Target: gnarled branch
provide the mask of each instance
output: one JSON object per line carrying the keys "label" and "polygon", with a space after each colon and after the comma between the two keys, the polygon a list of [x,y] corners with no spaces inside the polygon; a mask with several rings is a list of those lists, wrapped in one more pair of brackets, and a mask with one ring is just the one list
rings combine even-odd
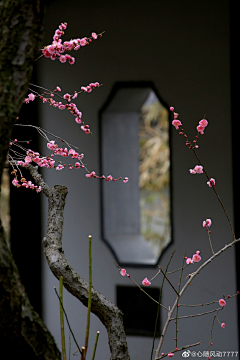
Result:
{"label": "gnarled branch", "polygon": [[[38,171],[38,166],[34,167],[30,164],[25,167],[29,170],[37,185],[41,185],[44,193],[48,198],[48,218],[47,233],[43,240],[44,250],[50,269],[56,278],[63,277],[63,284],[66,289],[86,306],[88,305],[88,294],[89,286],[87,282],[73,270],[65,258],[62,246],[62,240],[64,213],[65,201],[68,190],[66,186],[56,185],[51,188],[45,183]],[[109,345],[111,353],[111,360],[130,360],[123,324],[123,315],[116,305],[111,302],[96,290],[92,287],[92,300],[91,311],[99,318],[106,328],[108,333]]]}

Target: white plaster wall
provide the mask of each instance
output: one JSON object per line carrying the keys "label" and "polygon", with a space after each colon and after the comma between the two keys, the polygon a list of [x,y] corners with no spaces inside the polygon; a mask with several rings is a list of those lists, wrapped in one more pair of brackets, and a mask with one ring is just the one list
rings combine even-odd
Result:
{"label": "white plaster wall", "polygon": [[[229,16],[228,1],[140,1],[72,1],[67,3],[61,0],[51,1],[47,11],[45,44],[50,44],[54,32],[61,21],[69,24],[63,39],[88,36],[93,32],[106,32],[102,38],[76,53],[76,63],[72,66],[43,58],[39,60],[38,84],[52,89],[58,84],[64,92],[72,92],[93,81],[99,81],[105,85],[89,94],[81,94],[76,102],[83,115],[83,120],[90,125],[94,137],[84,135],[68,112],[55,109],[45,104],[39,107],[42,127],[63,137],[85,153],[85,160],[89,169],[99,172],[99,124],[98,113],[116,81],[153,81],[163,99],[170,105],[174,105],[190,138],[195,137],[197,122],[206,115],[209,123],[204,136],[200,138],[198,153],[209,174],[217,180],[216,187],[231,219],[233,219],[233,203],[232,178],[229,49]],[[176,131],[172,128],[172,147],[173,245],[165,252],[160,263],[164,269],[172,252],[176,250],[170,269],[180,267],[184,250],[190,256],[197,250],[201,250],[202,261],[206,260],[211,254],[207,236],[201,225],[203,219],[209,217],[213,219],[212,234],[213,247],[217,250],[232,239],[230,228],[221,208],[213,192],[207,186],[205,176],[191,176],[188,170],[196,165],[196,161]],[[66,257],[74,269],[84,278],[88,279],[88,234],[93,235],[93,286],[115,303],[115,288],[117,284],[130,285],[129,280],[120,276],[113,262],[113,255],[102,241],[100,233],[100,184],[98,180],[85,178],[84,170],[61,171],[48,170],[43,173],[49,185],[63,184],[69,187],[66,206],[63,245]],[[193,283],[180,302],[193,304],[218,300],[221,296],[236,293],[235,260],[233,248],[215,260]],[[215,325],[213,336],[214,350],[238,350],[237,312],[236,303],[233,298],[219,316],[221,321],[226,323],[225,330]],[[44,319],[60,347],[59,307],[53,286],[58,286],[58,281],[53,277],[44,261],[43,272],[43,293]],[[198,350],[207,350],[213,316],[200,317],[179,322],[179,345],[203,341]],[[64,304],[76,337],[83,345],[86,320],[86,310],[75,298],[64,292]],[[96,360],[104,360],[110,358],[106,331],[98,319],[92,314],[89,352],[92,352],[96,331],[101,330]],[[150,358],[152,340],[148,338],[127,337],[132,360],[144,360]],[[127,268],[128,272],[139,284],[144,277],[152,277],[156,270],[150,269]],[[175,334],[170,325],[163,351],[173,350]],[[174,292],[166,284],[163,301],[166,306],[173,304]],[[43,212],[44,230],[46,226],[47,204],[43,198]],[[166,318],[166,313],[161,311],[162,324]],[[177,275],[172,275],[172,282],[178,283]],[[182,355],[178,354],[174,357],[180,359]]]}

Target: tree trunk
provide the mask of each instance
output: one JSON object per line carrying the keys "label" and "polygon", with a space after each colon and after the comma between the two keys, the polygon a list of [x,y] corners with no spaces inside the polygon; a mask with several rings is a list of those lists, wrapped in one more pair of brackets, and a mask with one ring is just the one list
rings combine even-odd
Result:
{"label": "tree trunk", "polygon": [[[40,0],[2,0],[0,4],[0,123],[1,140],[0,145],[0,178],[1,180],[13,127],[20,110],[28,88],[31,77],[34,61],[41,47],[43,28],[44,2]],[[25,360],[44,359],[60,359],[61,355],[52,336],[42,322],[37,313],[33,310],[19,276],[18,270],[6,241],[0,219],[0,337],[1,341],[0,358],[4,352],[7,359],[19,357]],[[19,229],[20,235],[24,240],[24,229]],[[21,203],[15,205],[20,207]]]}

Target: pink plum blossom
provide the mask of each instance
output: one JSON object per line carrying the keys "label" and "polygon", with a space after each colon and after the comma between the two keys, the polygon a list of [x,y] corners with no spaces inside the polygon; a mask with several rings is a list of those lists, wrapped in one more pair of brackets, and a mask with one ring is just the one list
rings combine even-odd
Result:
{"label": "pink plum blossom", "polygon": [[203,173],[203,167],[199,165],[196,165],[194,169],[195,170],[197,174],[199,174]]}
{"label": "pink plum blossom", "polygon": [[198,132],[202,135],[204,134],[204,131],[205,127],[201,125],[198,125],[197,128]]}
{"label": "pink plum blossom", "polygon": [[224,299],[220,299],[219,301],[219,305],[223,307],[226,306],[226,301]]}
{"label": "pink plum blossom", "polygon": [[90,178],[96,176],[96,174],[93,170],[91,173],[84,175],[88,178]]}
{"label": "pink plum blossom", "polygon": [[56,168],[56,170],[61,170],[65,167],[63,165],[59,164]]}
{"label": "pink plum blossom", "polygon": [[76,117],[75,120],[76,123],[81,124],[82,124],[81,118],[80,117]]}
{"label": "pink plum blossom", "polygon": [[16,178],[12,180],[12,184],[15,186],[19,186],[18,185],[19,182]]}
{"label": "pink plum blossom", "polygon": [[174,111],[174,107],[172,106],[170,107],[170,111],[174,112],[172,111]]}
{"label": "pink plum blossom", "polygon": [[33,101],[35,99],[35,95],[32,93],[31,92],[28,96],[29,100]]}
{"label": "pink plum blossom", "polygon": [[215,186],[215,179],[213,178],[211,178],[210,181],[207,182],[208,186],[211,187]]}
{"label": "pink plum blossom", "polygon": [[126,177],[123,179],[123,183],[127,183],[129,181],[128,177]]}
{"label": "pink plum blossom", "polygon": [[225,323],[222,323],[221,326],[222,329],[226,328],[225,327]]}
{"label": "pink plum blossom", "polygon": [[194,261],[190,258],[187,258],[186,263],[188,264],[192,264],[193,262]]}
{"label": "pink plum blossom", "polygon": [[47,143],[47,147],[51,150],[55,150],[58,146],[59,145],[55,144],[55,141],[49,141],[51,142]]}
{"label": "pink plum blossom", "polygon": [[176,128],[177,131],[179,128],[179,126],[182,126],[182,124],[180,120],[175,119],[172,121],[172,125]]}
{"label": "pink plum blossom", "polygon": [[62,89],[58,86],[57,85],[56,90],[60,92],[61,90]]}
{"label": "pink plum blossom", "polygon": [[65,63],[66,61],[66,56],[62,55],[59,57],[59,59],[61,63]]}
{"label": "pink plum blossom", "polygon": [[195,251],[197,252],[195,253],[199,255],[200,253],[200,251]]}
{"label": "pink plum blossom", "polygon": [[125,269],[121,269],[120,272],[120,273],[122,276],[126,276],[127,274],[126,270]]}
{"label": "pink plum blossom", "polygon": [[147,276],[142,282],[142,283],[144,286],[148,286],[152,284],[151,283],[147,278]]}
{"label": "pink plum blossom", "polygon": [[203,167],[201,165],[197,165],[193,168],[195,169],[189,169],[189,172],[192,174],[202,174],[203,172]]}
{"label": "pink plum blossom", "polygon": [[173,357],[174,355],[174,353],[168,353],[167,357],[168,356],[169,357]]}
{"label": "pink plum blossom", "polygon": [[196,253],[197,254],[194,254],[192,258],[193,262],[199,262],[201,260],[201,256],[200,255]]}
{"label": "pink plum blossom", "polygon": [[25,163],[30,163],[32,160],[33,159],[29,156],[26,156],[25,159]]}
{"label": "pink plum blossom", "polygon": [[95,39],[97,39],[97,34],[93,32],[92,34],[92,38]]}
{"label": "pink plum blossom", "polygon": [[208,125],[208,121],[205,119],[203,119],[199,121],[199,125],[204,126],[202,127],[206,127]]}
{"label": "pink plum blossom", "polygon": [[205,219],[207,220],[203,221],[203,227],[209,228],[210,227],[212,223],[211,219]]}
{"label": "pink plum blossom", "polygon": [[80,168],[81,165],[78,161],[77,163],[76,161],[75,166],[77,169]]}
{"label": "pink plum blossom", "polygon": [[75,63],[75,58],[74,57],[70,57],[69,60],[69,64],[72,65]]}
{"label": "pink plum blossom", "polygon": [[72,155],[75,154],[75,150],[74,149],[70,149],[68,152],[68,155]]}
{"label": "pink plum blossom", "polygon": [[62,97],[69,102],[70,102],[71,98],[71,95],[67,93]]}

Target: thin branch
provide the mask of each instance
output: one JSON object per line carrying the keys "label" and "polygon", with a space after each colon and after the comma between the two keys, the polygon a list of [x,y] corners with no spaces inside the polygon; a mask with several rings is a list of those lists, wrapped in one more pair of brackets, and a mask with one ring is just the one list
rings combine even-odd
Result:
{"label": "thin branch", "polygon": [[84,360],[85,360],[87,352],[88,347],[88,343],[90,326],[90,322],[91,306],[91,298],[92,280],[92,266],[91,247],[91,243],[92,237],[93,236],[89,235],[89,273],[89,291],[88,304],[87,321],[86,330],[85,343]]}
{"label": "thin branch", "polygon": [[[171,353],[175,353],[189,348],[200,345],[202,343],[200,342],[197,343],[189,345],[183,347],[178,349],[178,350],[171,351]],[[167,354],[169,353],[167,353],[163,355],[155,359],[155,360],[159,360],[169,355]]]}
{"label": "thin branch", "polygon": [[[238,242],[240,241],[240,237],[239,239],[235,239],[230,243],[226,245],[216,253],[213,255],[194,272],[195,273],[190,274],[189,280],[186,282],[179,294],[179,298],[181,297],[187,288],[193,280],[201,271],[204,268],[218,256],[223,252],[230,248]],[[158,346],[156,352],[155,360],[157,360],[161,349],[166,332],[174,311],[178,303],[178,296],[168,314],[168,316],[162,332]]]}
{"label": "thin branch", "polygon": [[54,287],[55,292],[58,298],[63,311],[68,325],[70,331],[75,343],[77,347],[81,354],[81,351],[79,346],[77,342],[73,332],[70,325],[67,315],[62,302],[60,298],[58,293],[57,292],[56,287]]}
{"label": "thin branch", "polygon": [[59,282],[59,290],[60,308],[60,317],[61,335],[62,353],[63,360],[67,360],[66,351],[65,340],[64,323],[64,319],[63,306],[60,304],[63,304],[63,279],[60,275]]}
{"label": "thin branch", "polygon": [[178,292],[177,291],[172,284],[165,274],[163,270],[162,270],[160,266],[159,267],[160,271],[164,274],[163,275],[173,289],[176,293],[178,296]]}
{"label": "thin branch", "polygon": [[94,346],[93,355],[92,356],[92,360],[94,360],[97,346],[99,334],[101,332],[97,331],[97,333]]}
{"label": "thin branch", "polygon": [[[230,226],[233,236],[234,239],[236,239],[232,224],[231,223],[230,219],[220,198],[215,188],[215,186],[212,186],[212,188],[216,195],[218,200],[219,201],[224,212],[226,216]],[[202,166],[201,162],[195,150],[196,149],[192,149],[192,150],[200,165]],[[210,180],[210,178],[206,171],[204,167],[203,166],[203,170],[208,180],[209,182]]]}
{"label": "thin branch", "polygon": [[170,321],[178,319],[181,319],[195,317],[202,316],[208,314],[213,313],[217,311],[223,310],[223,308],[219,308],[217,309],[216,309],[206,312],[198,314],[189,315],[177,317],[171,318]]}

